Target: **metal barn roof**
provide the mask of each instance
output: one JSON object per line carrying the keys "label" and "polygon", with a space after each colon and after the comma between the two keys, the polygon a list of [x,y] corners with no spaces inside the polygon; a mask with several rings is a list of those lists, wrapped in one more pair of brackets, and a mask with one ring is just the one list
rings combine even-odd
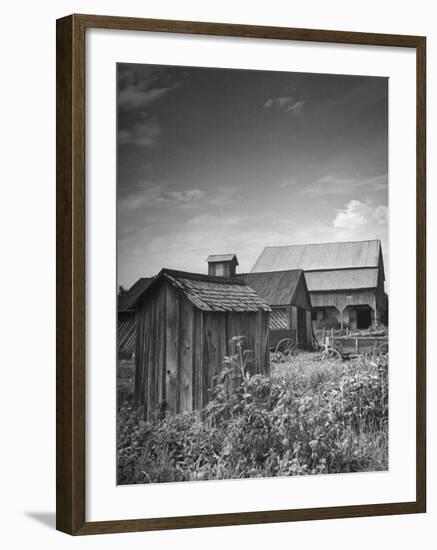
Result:
{"label": "metal barn roof", "polygon": [[136,281],[131,287],[128,291],[118,297],[118,313],[125,313],[132,312],[134,308],[135,303],[138,298],[147,288],[150,284],[153,278],[141,278]]}
{"label": "metal barn roof", "polygon": [[252,272],[279,271],[297,269],[302,269],[306,271],[366,267],[377,267],[380,255],[380,240],[369,240],[367,241],[326,243],[284,246],[271,246],[265,248],[254,265]]}
{"label": "metal barn roof", "polygon": [[251,273],[240,275],[250,287],[254,289],[270,306],[286,305],[290,305],[300,278],[303,274],[303,270],[288,270],[286,271],[256,273]]}
{"label": "metal barn roof", "polygon": [[[198,274],[166,269],[163,269],[157,277],[156,282],[163,278],[167,280],[174,286],[180,289],[191,302],[198,308],[205,311],[230,311],[239,312],[270,311],[269,305],[251,288],[241,279],[237,278],[229,278]],[[153,290],[151,285],[148,290]]]}
{"label": "metal barn roof", "polygon": [[305,272],[305,278],[309,292],[323,291],[346,290],[350,290],[370,288],[377,288],[378,268],[362,268],[360,269],[345,269],[325,271],[311,271]]}

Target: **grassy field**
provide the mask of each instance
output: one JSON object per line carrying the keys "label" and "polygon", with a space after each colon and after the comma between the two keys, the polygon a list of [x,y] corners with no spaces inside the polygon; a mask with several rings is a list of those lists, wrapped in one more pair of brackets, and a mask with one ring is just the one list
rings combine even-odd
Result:
{"label": "grassy field", "polygon": [[212,401],[200,412],[181,414],[152,422],[145,422],[137,416],[132,397],[134,370],[132,363],[121,362],[118,372],[118,484],[195,480],[285,476],[386,470],[388,466],[388,387],[386,358],[360,358],[352,361],[322,360],[320,354],[302,352],[288,363],[272,364],[270,378],[259,375],[243,377],[237,361],[229,361],[217,379]]}

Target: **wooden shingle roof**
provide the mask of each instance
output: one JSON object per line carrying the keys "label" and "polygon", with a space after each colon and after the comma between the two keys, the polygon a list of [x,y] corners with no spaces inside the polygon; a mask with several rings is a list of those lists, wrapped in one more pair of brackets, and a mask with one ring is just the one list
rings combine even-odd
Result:
{"label": "wooden shingle roof", "polygon": [[252,272],[262,272],[301,269],[305,271],[340,269],[352,268],[377,267],[380,261],[381,247],[379,240],[370,240],[366,241],[325,243],[283,246],[270,246],[265,248],[254,265]]}
{"label": "wooden shingle roof", "polygon": [[162,277],[169,281],[172,285],[180,289],[193,304],[200,309],[206,311],[232,311],[236,312],[257,311],[270,311],[269,305],[251,288],[247,285],[243,279],[237,278],[228,278],[163,269],[158,276],[158,280]]}

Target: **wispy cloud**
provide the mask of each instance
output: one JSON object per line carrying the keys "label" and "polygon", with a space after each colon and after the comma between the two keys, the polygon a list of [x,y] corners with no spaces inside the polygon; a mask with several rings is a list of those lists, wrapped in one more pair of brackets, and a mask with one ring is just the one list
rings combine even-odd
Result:
{"label": "wispy cloud", "polygon": [[144,107],[155,101],[170,91],[173,88],[160,88],[142,89],[134,84],[128,86],[120,91],[118,98],[118,104],[121,109]]}
{"label": "wispy cloud", "polygon": [[144,188],[121,199],[120,202],[120,207],[122,211],[133,211],[147,207],[168,206],[172,206],[186,208],[199,204],[207,195],[206,191],[196,188],[180,190],[169,189],[166,185],[148,184]]}
{"label": "wispy cloud", "polygon": [[388,185],[388,178],[387,174],[383,174],[370,177],[362,177],[359,173],[352,176],[341,174],[337,175],[331,174],[318,179],[305,186],[304,192],[313,196],[332,195],[337,195],[360,191],[371,193],[377,191],[387,191]]}
{"label": "wispy cloud", "polygon": [[[155,210],[160,207],[175,207],[184,209],[188,209],[196,207],[222,207],[237,203],[241,198],[238,189],[230,186],[222,186],[221,188],[213,190],[205,190],[193,187],[194,188],[179,189],[168,183],[159,183],[147,181],[142,184],[138,184],[135,191],[119,199],[120,211],[127,213],[153,207]],[[213,217],[208,214],[200,215],[193,219],[193,225],[197,222],[212,220],[216,221],[216,216]]]}
{"label": "wispy cloud", "polygon": [[143,147],[149,147],[155,144],[162,132],[160,124],[155,119],[149,119],[142,122],[138,122],[128,129],[120,129],[118,132],[118,141],[119,145],[133,145]]}
{"label": "wispy cloud", "polygon": [[297,179],[295,178],[290,178],[281,182],[279,185],[280,188],[285,188],[294,186],[297,182]]}
{"label": "wispy cloud", "polygon": [[301,113],[305,104],[305,100],[297,100],[292,96],[283,96],[281,97],[271,98],[267,100],[264,104],[264,108],[279,110],[284,111],[288,113],[295,114]]}
{"label": "wispy cloud", "polygon": [[245,222],[247,216],[239,216],[227,214],[223,215],[216,215],[205,213],[196,216],[187,221],[187,225],[197,227],[203,230],[209,230],[215,225],[221,226],[225,224],[227,228],[228,227],[235,227],[240,225]]}
{"label": "wispy cloud", "polygon": [[124,111],[128,110],[144,108],[155,102],[171,91],[179,87],[180,83],[169,80],[168,72],[160,68],[143,66],[139,68],[138,65],[127,65],[120,66],[118,77],[118,93],[117,102],[118,108]]}

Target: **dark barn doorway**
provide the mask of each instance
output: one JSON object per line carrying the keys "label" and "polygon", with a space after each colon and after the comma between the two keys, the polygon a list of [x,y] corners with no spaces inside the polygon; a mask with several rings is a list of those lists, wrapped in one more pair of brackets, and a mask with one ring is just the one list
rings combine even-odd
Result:
{"label": "dark barn doorway", "polygon": [[366,329],[370,327],[371,323],[371,312],[370,308],[362,308],[358,309],[356,313],[357,317],[357,328],[360,329]]}

